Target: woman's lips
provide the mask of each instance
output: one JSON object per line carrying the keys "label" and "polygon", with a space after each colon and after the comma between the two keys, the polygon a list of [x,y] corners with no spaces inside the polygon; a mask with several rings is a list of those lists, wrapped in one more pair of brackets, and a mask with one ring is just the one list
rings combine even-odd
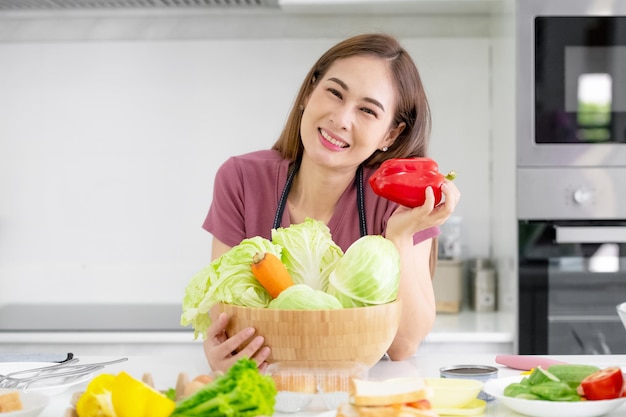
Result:
{"label": "woman's lips", "polygon": [[322,139],[322,144],[328,148],[333,149],[341,149],[349,147],[347,143],[333,136],[329,133],[323,129],[319,129],[320,135]]}

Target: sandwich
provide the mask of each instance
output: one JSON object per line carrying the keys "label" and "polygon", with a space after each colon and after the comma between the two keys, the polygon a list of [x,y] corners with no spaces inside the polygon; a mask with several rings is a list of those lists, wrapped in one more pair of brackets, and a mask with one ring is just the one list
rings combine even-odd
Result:
{"label": "sandwich", "polygon": [[437,417],[438,415],[431,407],[429,400],[432,393],[421,377],[405,377],[382,380],[365,380],[353,378],[350,383],[349,390],[349,402],[340,405],[337,412],[336,417]]}

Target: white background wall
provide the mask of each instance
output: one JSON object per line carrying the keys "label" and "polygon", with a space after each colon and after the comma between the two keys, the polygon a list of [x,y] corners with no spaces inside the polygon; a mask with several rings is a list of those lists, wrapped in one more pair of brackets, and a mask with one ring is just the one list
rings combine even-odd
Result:
{"label": "white background wall", "polygon": [[[0,44],[0,293],[0,302],[181,302],[186,283],[193,273],[209,262],[211,237],[200,227],[211,200],[213,176],[219,164],[231,155],[268,147],[276,140],[303,76],[321,53],[344,36],[306,36],[256,38],[202,39],[74,39],[50,42],[40,39],[12,39]],[[488,34],[477,33],[472,22],[469,36],[429,35],[399,32],[401,41],[414,58],[423,77],[434,115],[431,154],[444,172],[455,168],[463,197],[456,213],[463,219],[463,253],[466,258],[492,256],[492,112],[493,42]],[[386,31],[394,33],[394,19],[386,18]],[[497,138],[507,142],[513,150],[513,137]]]}

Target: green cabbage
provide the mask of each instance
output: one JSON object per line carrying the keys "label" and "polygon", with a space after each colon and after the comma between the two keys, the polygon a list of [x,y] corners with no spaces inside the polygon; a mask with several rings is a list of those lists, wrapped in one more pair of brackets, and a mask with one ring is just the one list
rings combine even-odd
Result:
{"label": "green cabbage", "polygon": [[[362,237],[351,245],[344,254],[339,246],[333,241],[328,227],[322,222],[307,218],[303,223],[272,230],[272,241],[258,236],[244,240],[193,276],[186,288],[182,306],[181,325],[194,327],[194,337],[206,337],[206,331],[212,322],[208,313],[213,304],[222,303],[258,308],[293,309],[331,309],[345,307],[356,307],[386,303],[396,299],[399,283],[399,254],[393,243],[381,236],[374,235]],[[251,265],[255,254],[265,252],[275,254],[286,266],[295,284],[274,300],[253,275]]]}
{"label": "green cabbage", "polygon": [[333,296],[320,290],[315,290],[304,284],[296,284],[282,291],[279,296],[270,302],[268,308],[272,309],[295,310],[310,310],[339,309],[343,308],[340,302]]}
{"label": "green cabbage", "polygon": [[351,245],[337,264],[329,279],[329,288],[327,292],[336,297],[344,307],[356,307],[386,303],[396,299],[400,280],[400,258],[396,247],[390,240],[378,235],[368,235],[360,238]]}
{"label": "green cabbage", "polygon": [[207,267],[196,274],[191,280],[186,288],[183,303],[183,312],[181,318],[181,325],[186,326],[191,324],[194,329],[194,335],[196,339],[199,333],[205,336],[206,331],[211,323],[208,313],[213,304],[222,303],[259,308],[267,307],[272,298],[253,275],[251,268],[253,256],[258,252],[270,252],[280,258],[282,249],[281,247],[262,237],[257,236],[252,238],[246,239],[215,260]]}
{"label": "green cabbage", "polygon": [[194,338],[197,338],[200,332],[205,333],[211,323],[208,313],[212,303],[207,296],[212,280],[216,279],[215,265],[212,263],[195,274],[188,283],[183,300],[183,311],[180,322],[182,326],[186,326],[191,325],[194,329]]}
{"label": "green cabbage", "polygon": [[287,228],[280,228],[272,230],[272,242],[282,246],[283,250],[282,261],[286,266],[295,284],[305,284],[314,289],[327,291],[329,275],[343,255],[343,251],[333,240],[329,229],[323,222],[308,218],[303,223],[291,225]]}

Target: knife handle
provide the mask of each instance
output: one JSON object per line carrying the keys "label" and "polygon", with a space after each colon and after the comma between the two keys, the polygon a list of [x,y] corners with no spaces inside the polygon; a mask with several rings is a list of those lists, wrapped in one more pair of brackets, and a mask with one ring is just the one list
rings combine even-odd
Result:
{"label": "knife handle", "polygon": [[496,355],[495,362],[513,369],[528,371],[539,366],[545,369],[554,364],[564,364],[565,362],[553,359],[532,355]]}

